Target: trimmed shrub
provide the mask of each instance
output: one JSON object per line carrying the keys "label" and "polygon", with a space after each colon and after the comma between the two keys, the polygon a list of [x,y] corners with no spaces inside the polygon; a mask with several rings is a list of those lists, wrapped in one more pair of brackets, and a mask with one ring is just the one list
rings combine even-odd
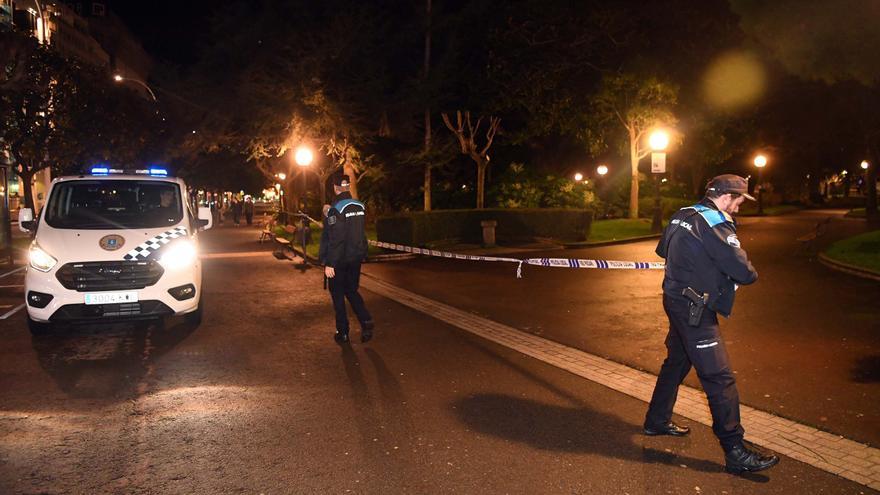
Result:
{"label": "trimmed shrub", "polygon": [[422,246],[439,241],[478,243],[482,242],[482,228],[480,224],[481,220],[495,220],[499,223],[496,228],[496,238],[501,241],[531,240],[535,238],[552,238],[564,241],[583,241],[587,237],[592,219],[592,211],[588,210],[554,208],[550,209],[525,209],[441,210],[426,212],[417,212],[377,218],[377,238],[381,241],[409,245]]}

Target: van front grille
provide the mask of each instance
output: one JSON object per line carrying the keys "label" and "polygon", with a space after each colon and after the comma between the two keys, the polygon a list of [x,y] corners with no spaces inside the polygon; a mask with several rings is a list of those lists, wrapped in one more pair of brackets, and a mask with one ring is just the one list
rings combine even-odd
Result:
{"label": "van front grille", "polygon": [[164,271],[161,265],[153,260],[147,261],[112,261],[67,263],[57,271],[56,276],[60,283],[67,289],[80,292],[140,289],[150,286],[158,282]]}

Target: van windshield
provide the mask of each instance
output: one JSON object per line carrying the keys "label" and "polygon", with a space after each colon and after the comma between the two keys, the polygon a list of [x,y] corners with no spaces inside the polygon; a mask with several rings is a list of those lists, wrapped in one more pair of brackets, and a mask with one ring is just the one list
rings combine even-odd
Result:
{"label": "van windshield", "polygon": [[183,217],[183,208],[180,188],[176,183],[159,181],[119,180],[76,180],[56,184],[53,188],[51,196],[45,211],[46,222],[54,228],[69,229],[119,229],[167,227],[179,223]]}

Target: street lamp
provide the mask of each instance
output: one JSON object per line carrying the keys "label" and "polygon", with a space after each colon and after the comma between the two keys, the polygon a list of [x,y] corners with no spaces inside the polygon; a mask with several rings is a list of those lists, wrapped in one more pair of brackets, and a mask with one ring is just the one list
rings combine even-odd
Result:
{"label": "street lamp", "polygon": [[583,176],[582,174],[578,172],[579,173],[575,173],[574,177],[574,181],[579,182],[583,180]]}
{"label": "street lamp", "polygon": [[[124,77],[119,74],[114,74],[113,79],[118,83],[125,81],[132,82],[139,85],[143,87],[147,90],[154,102],[157,101],[157,97],[151,88],[144,82],[137,79],[129,78]],[[192,132],[195,133],[195,131]]]}
{"label": "street lamp", "polygon": [[867,170],[869,167],[869,162],[868,162],[864,160],[860,163],[860,165],[863,170]]}
{"label": "street lamp", "polygon": [[305,209],[305,198],[307,190],[307,179],[305,171],[305,167],[309,166],[313,159],[313,153],[307,146],[301,146],[295,151],[294,159],[297,165],[303,168],[302,172],[303,178],[303,196],[302,201],[303,205],[303,209]]}
{"label": "street lamp", "polygon": [[651,229],[652,233],[659,233],[662,229],[662,220],[661,197],[659,175],[665,172],[665,161],[666,155],[663,151],[669,146],[669,132],[659,129],[652,132],[649,137],[649,145],[654,152],[652,154],[652,173],[654,177],[655,185],[655,196],[653,216]]}
{"label": "street lamp", "polygon": [[608,172],[609,170],[607,166],[605,165],[599,165],[597,168],[597,172],[599,175],[604,177]]}
{"label": "street lamp", "polygon": [[762,199],[763,195],[762,170],[767,164],[767,157],[759,153],[753,160],[754,165],[758,168],[758,181],[757,185],[758,189],[758,214],[761,215],[763,214],[763,203]]}

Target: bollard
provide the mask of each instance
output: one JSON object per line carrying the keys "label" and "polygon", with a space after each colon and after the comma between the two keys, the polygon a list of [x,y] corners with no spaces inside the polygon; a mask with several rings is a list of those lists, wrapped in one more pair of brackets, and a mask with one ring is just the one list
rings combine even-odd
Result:
{"label": "bollard", "polygon": [[483,243],[483,247],[494,247],[496,243],[495,229],[497,225],[497,220],[482,220],[481,222]]}

